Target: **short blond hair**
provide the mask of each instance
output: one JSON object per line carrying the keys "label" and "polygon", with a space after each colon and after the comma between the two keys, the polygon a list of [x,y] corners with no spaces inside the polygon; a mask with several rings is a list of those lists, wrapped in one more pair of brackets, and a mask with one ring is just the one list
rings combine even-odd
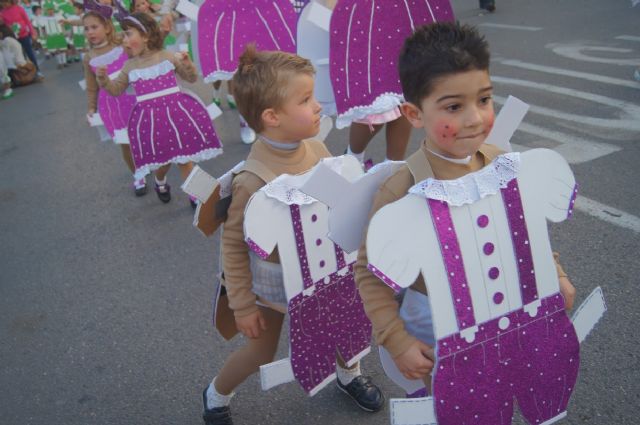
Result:
{"label": "short blond hair", "polygon": [[248,124],[254,131],[259,132],[265,130],[261,115],[267,109],[272,108],[276,110],[282,106],[288,94],[287,89],[292,77],[298,74],[314,75],[315,71],[310,61],[294,54],[280,51],[257,51],[254,44],[249,44],[239,59],[238,68],[233,78],[234,85],[233,90],[239,112],[244,117]]}

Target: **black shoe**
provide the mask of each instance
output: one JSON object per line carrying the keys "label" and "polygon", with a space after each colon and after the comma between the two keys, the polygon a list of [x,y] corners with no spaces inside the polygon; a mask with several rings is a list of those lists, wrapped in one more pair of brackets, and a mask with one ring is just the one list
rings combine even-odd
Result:
{"label": "black shoe", "polygon": [[138,197],[144,196],[147,192],[147,186],[146,181],[143,177],[141,180],[135,181],[133,185],[134,189],[135,196]]}
{"label": "black shoe", "polygon": [[170,186],[169,184],[159,185],[156,182],[155,186],[155,190],[159,199],[164,203],[168,203],[171,199]]}
{"label": "black shoe", "polygon": [[372,382],[370,377],[360,375],[352,380],[350,383],[345,386],[337,378],[337,384],[338,388],[351,397],[361,409],[371,412],[376,412],[382,409],[385,401],[384,396],[379,388],[374,384]]}
{"label": "black shoe", "polygon": [[480,0],[480,8],[483,9],[484,9],[490,12],[494,12],[495,10],[495,1],[493,0]]}
{"label": "black shoe", "polygon": [[194,210],[197,208],[198,202],[197,204],[197,199],[190,196],[189,197],[190,204],[193,210]]}
{"label": "black shoe", "polygon": [[203,418],[205,425],[233,425],[230,408],[227,406],[210,409],[207,408],[207,387],[203,392],[203,404],[204,408],[203,413]]}

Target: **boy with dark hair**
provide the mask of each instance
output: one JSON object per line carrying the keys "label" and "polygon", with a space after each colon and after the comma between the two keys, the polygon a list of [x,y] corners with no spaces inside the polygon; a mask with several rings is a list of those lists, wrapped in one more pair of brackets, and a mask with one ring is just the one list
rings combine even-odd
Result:
{"label": "boy with dark hair", "polygon": [[[487,41],[472,26],[448,23],[436,23],[419,28],[405,43],[400,55],[399,72],[406,102],[401,110],[415,128],[423,128],[426,136],[419,150],[407,159],[407,165],[401,168],[381,186],[374,200],[371,216],[383,207],[404,197],[413,185],[430,177],[440,180],[453,180],[479,170],[490,164],[501,152],[497,147],[484,143],[495,120],[492,98],[492,87],[489,75],[489,53]],[[388,351],[400,372],[408,379],[422,379],[430,390],[430,374],[434,364],[433,344],[434,340],[430,309],[424,279],[421,273],[404,295],[412,298],[411,308],[405,302],[400,309],[393,290],[366,268],[369,264],[365,241],[360,249],[355,269],[356,279],[366,312],[372,323],[376,341]],[[576,291],[557,261],[557,254],[554,254],[561,291],[565,298],[567,308],[571,308]]]}

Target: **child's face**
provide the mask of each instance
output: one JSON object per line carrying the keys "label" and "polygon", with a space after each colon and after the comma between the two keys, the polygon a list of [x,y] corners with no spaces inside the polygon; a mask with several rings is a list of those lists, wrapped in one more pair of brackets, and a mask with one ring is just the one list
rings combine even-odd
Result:
{"label": "child's face", "polygon": [[425,128],[428,147],[433,151],[452,158],[463,158],[476,153],[478,149],[484,142],[494,123],[495,117],[492,99],[492,87],[488,71],[484,70],[473,70],[445,76],[437,80],[431,93],[421,101],[420,110],[411,104],[403,104],[403,111],[415,128]]}
{"label": "child's face", "polygon": [[106,40],[107,36],[107,29],[99,19],[93,16],[87,16],[83,21],[85,34],[90,44],[94,46],[98,45],[102,43]]}
{"label": "child's face", "polygon": [[278,129],[284,139],[283,140],[297,141],[316,136],[318,134],[320,126],[320,115],[321,107],[314,97],[314,80],[313,76],[306,74],[297,74],[291,79],[291,83],[287,89],[288,95],[283,105],[278,109],[277,113],[279,121],[279,125]]}
{"label": "child's face", "polygon": [[141,12],[148,13],[150,10],[150,5],[148,1],[146,0],[135,0],[135,12]]}
{"label": "child's face", "polygon": [[138,30],[134,28],[130,28],[124,31],[123,45],[129,57],[137,57],[145,50],[148,39],[149,38],[144,35]]}
{"label": "child's face", "polygon": [[53,9],[47,9],[46,14],[47,12],[47,16],[53,16],[55,12]]}

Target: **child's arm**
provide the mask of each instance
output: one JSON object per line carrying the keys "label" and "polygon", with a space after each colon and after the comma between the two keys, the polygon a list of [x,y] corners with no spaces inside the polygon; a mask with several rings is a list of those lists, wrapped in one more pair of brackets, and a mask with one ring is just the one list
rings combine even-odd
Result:
{"label": "child's arm", "polygon": [[98,83],[95,75],[91,69],[89,63],[89,56],[90,55],[86,54],[83,60],[84,73],[86,84],[86,89],[88,105],[88,112],[90,116],[97,111],[98,85]]}
{"label": "child's arm", "polygon": [[169,52],[165,52],[170,56],[170,60],[174,65],[176,69],[176,73],[184,80],[190,83],[196,82],[198,77],[198,73],[196,67],[190,59],[187,52],[182,52],[173,54]]}
{"label": "child's arm", "polygon": [[115,80],[111,80],[108,75],[106,67],[98,67],[96,77],[97,77],[97,81],[100,87],[104,88],[107,92],[113,96],[118,96],[124,92],[129,85],[129,81],[128,74],[130,69],[127,62]]}
{"label": "child's arm", "polygon": [[[355,266],[355,277],[366,313],[372,323],[374,336],[377,343],[382,345],[389,351],[400,371],[409,379],[418,379],[427,375],[433,367],[433,352],[432,348],[410,335],[406,330],[403,322],[399,315],[399,308],[394,291],[367,269],[368,261],[365,239],[358,253],[358,259]],[[399,199],[405,194],[406,190],[391,190],[386,183],[381,186],[375,197],[370,215],[371,218],[382,207]],[[407,169],[398,173],[396,181],[402,180],[401,186],[411,187],[411,178]]]}
{"label": "child's arm", "polygon": [[555,252],[554,251],[553,255],[559,281],[560,291],[564,298],[565,302],[565,308],[568,310],[572,309],[574,302],[576,294],[576,290],[559,262],[559,253]]}
{"label": "child's arm", "polygon": [[244,232],[244,214],[246,206],[250,198],[264,183],[251,173],[242,173],[235,177],[232,186],[232,198],[228,213],[228,217],[223,226],[223,232],[221,238],[224,276],[229,303],[229,307],[233,310],[238,329],[247,337],[254,338],[258,336],[261,329],[264,329],[264,321],[261,317],[256,301],[257,297],[252,291],[252,276],[250,268],[249,249],[245,241]]}

